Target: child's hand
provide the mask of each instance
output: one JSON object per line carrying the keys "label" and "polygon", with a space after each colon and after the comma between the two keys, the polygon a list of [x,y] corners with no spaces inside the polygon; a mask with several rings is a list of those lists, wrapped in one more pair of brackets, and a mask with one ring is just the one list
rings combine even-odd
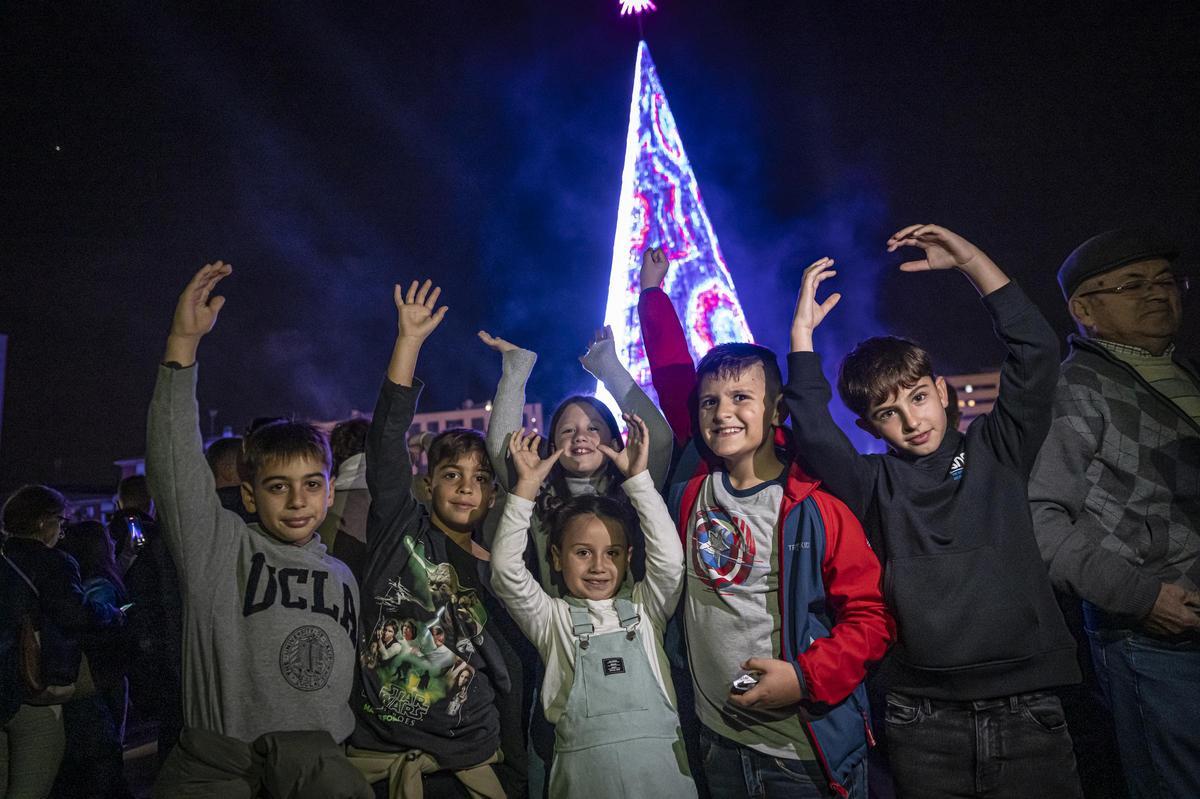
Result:
{"label": "child's hand", "polygon": [[649,288],[659,288],[669,269],[670,264],[661,247],[651,247],[644,251],[642,257],[642,264],[640,274],[640,290],[644,291]]}
{"label": "child's hand", "polygon": [[951,231],[936,225],[924,224],[905,227],[891,236],[887,244],[887,252],[895,252],[900,246],[916,246],[925,251],[925,258],[903,263],[899,268],[903,271],[910,272],[947,269],[954,268],[963,269],[968,267],[982,254],[973,244]]}
{"label": "child's hand", "polygon": [[759,673],[758,684],[743,694],[730,693],[729,700],[732,704],[745,708],[778,709],[798,704],[804,697],[793,665],[783,660],[763,658],[752,658],[743,664],[742,668]]}
{"label": "child's hand", "polygon": [[1008,278],[990,258],[970,242],[949,230],[936,225],[925,224],[921,225],[911,225],[896,232],[888,239],[887,252],[893,252],[903,246],[915,246],[924,250],[925,258],[901,263],[900,271],[913,272],[955,268],[964,273],[972,282],[982,295],[986,295],[1008,283]]}
{"label": "child's hand", "polygon": [[232,272],[232,266],[220,261],[204,266],[196,273],[180,295],[175,311],[170,331],[171,336],[186,338],[199,338],[210,332],[225,301],[224,296],[210,296],[212,291],[218,283]]}
{"label": "child's hand", "polygon": [[394,288],[394,300],[398,311],[397,320],[400,338],[422,342],[439,326],[448,309],[447,305],[434,310],[441,291],[440,287],[433,287],[431,280],[427,279],[418,287],[417,280],[412,282],[406,294],[398,283]]}
{"label": "child's hand", "polygon": [[604,360],[616,360],[615,340],[611,326],[606,325],[604,328],[595,330],[584,355],[580,356],[580,362],[590,374],[596,376],[602,371],[600,365]]}
{"label": "child's hand", "polygon": [[832,293],[822,304],[816,301],[817,289],[822,282],[838,273],[832,269],[834,263],[833,259],[826,257],[813,263],[805,270],[793,317],[791,332],[791,352],[812,351],[812,333],[841,299],[841,293]]}
{"label": "child's hand", "polygon": [[200,339],[212,329],[225,302],[224,296],[210,296],[213,289],[221,280],[232,272],[232,267],[221,260],[204,266],[196,273],[180,295],[173,318],[163,359],[163,363],[176,363],[186,367],[194,363]]}
{"label": "child's hand", "polygon": [[628,443],[623,449],[619,450],[604,444],[598,445],[599,450],[616,465],[619,470],[627,479],[647,469],[649,449],[649,433],[646,423],[636,414],[624,413],[623,417],[628,425]]}
{"label": "child's hand", "polygon": [[563,450],[556,450],[549,457],[542,459],[537,450],[542,437],[534,433],[527,433],[523,430],[517,430],[511,436],[509,442],[509,450],[517,475],[517,481],[512,493],[531,501],[535,500],[540,489],[553,467],[562,455]]}
{"label": "child's hand", "polygon": [[501,354],[519,349],[516,345],[502,338],[494,337],[485,331],[481,330],[477,332],[478,338],[486,345],[497,352]]}

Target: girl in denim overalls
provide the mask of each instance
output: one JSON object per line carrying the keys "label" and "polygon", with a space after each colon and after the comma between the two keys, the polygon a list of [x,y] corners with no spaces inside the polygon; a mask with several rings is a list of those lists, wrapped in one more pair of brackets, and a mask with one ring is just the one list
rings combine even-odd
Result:
{"label": "girl in denim overalls", "polygon": [[[561,450],[542,460],[537,451],[539,436],[515,432],[508,445],[519,478],[505,505],[491,552],[492,588],[538,650],[546,666],[541,695],[547,719],[555,725],[555,757],[551,773],[552,798],[671,797],[697,795],[687,764],[667,659],[662,648],[662,632],[679,599],[685,574],[683,549],[669,514],[647,471],[647,430],[641,418],[627,414],[629,445],[621,451],[600,447],[627,478],[622,486],[633,507],[609,497],[583,496],[569,499],[555,517],[550,536],[549,562],[562,579],[565,599],[551,598],[527,570],[523,561],[534,498]],[[626,582],[631,537],[639,524],[646,539],[646,578],[630,587]]]}

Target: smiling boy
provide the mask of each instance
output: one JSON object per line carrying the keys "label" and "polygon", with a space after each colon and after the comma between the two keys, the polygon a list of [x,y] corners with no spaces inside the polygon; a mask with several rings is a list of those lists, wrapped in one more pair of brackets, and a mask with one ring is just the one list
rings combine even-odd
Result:
{"label": "smiling boy", "polygon": [[[354,705],[357,723],[350,741],[349,757],[370,781],[389,779],[392,797],[419,787],[426,774],[448,770],[477,796],[502,797],[505,792],[493,767],[501,747],[500,704],[509,693],[510,681],[503,641],[496,628],[506,620],[490,594],[489,553],[481,544],[481,527],[494,502],[495,483],[482,433],[470,430],[448,430],[437,436],[429,447],[429,474],[424,478],[431,497],[428,511],[411,494],[413,475],[407,439],[422,384],[414,375],[420,349],[445,315],[446,307],[435,309],[440,290],[428,282],[394,290],[399,330],[366,441],[366,480],[372,499],[367,525],[367,564],[363,581],[363,617],[362,659]],[[416,633],[411,646],[384,662],[372,646],[396,618],[412,619]],[[517,786],[523,781],[522,752],[506,745],[506,780]]]}
{"label": "smiling boy", "polygon": [[898,623],[899,639],[885,666],[888,689],[886,721],[891,770],[900,796],[1080,796],[1075,763],[1060,701],[1048,689],[1079,681],[1075,644],[1063,621],[1034,541],[1026,484],[1048,427],[1059,352],[1056,337],[1036,308],[987,255],[955,233],[934,225],[914,225],[898,231],[888,242],[889,253],[907,245],[923,249],[924,258],[900,265],[903,272],[957,269],[977,288],[1007,351],[994,410],[975,419],[964,434],[950,428],[946,419],[947,390],[943,379],[934,375],[928,354],[911,342],[890,336],[860,343],[842,362],[838,390],[846,405],[859,416],[857,425],[888,444],[888,455],[860,455],[834,422],[827,408],[831,392],[813,348],[813,332],[841,298],[836,293],[817,303],[817,286],[834,275],[832,259],[822,258],[806,270],[793,322],[787,398],[803,464],[861,517],[884,564],[884,596]]}
{"label": "smiling boy", "polygon": [[[203,451],[195,395],[197,345],[213,326],[225,299],[210,293],[232,268],[218,261],[202,268],[185,288],[177,305],[148,418],[147,474],[168,548],[178,569],[183,598],[183,733],[159,775],[155,796],[178,796],[186,783],[190,796],[226,795],[232,785],[271,779],[288,784],[282,762],[327,776],[329,784],[313,783],[314,796],[361,796],[370,792],[336,746],[351,733],[355,721],[347,703],[353,682],[357,628],[357,586],[346,565],[328,555],[316,532],[332,501],[330,449],[323,435],[310,425],[280,421],[258,429],[247,439],[241,465],[243,502],[260,520],[252,526],[222,507]],[[279,760],[264,766],[261,751],[279,751]],[[279,735],[286,735],[287,746],[277,745]]]}

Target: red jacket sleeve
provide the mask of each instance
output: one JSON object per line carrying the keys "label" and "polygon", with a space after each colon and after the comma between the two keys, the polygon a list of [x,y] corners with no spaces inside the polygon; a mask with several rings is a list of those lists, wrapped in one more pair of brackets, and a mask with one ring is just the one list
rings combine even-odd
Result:
{"label": "red jacket sleeve", "polygon": [[668,295],[659,288],[644,289],[640,296],[638,308],[644,346],[651,371],[652,383],[659,398],[660,407],[679,444],[683,446],[691,437],[691,417],[689,398],[696,382],[695,366],[690,353],[684,331]]}
{"label": "red jacket sleeve", "polygon": [[826,704],[836,704],[849,695],[865,677],[868,664],[879,661],[896,638],[896,623],[882,601],[881,565],[868,543],[860,523],[844,503],[821,489],[813,494],[825,523],[826,547],[822,567],[829,610],[834,623],[829,637],[817,639],[799,656],[797,665],[805,685],[807,699]]}

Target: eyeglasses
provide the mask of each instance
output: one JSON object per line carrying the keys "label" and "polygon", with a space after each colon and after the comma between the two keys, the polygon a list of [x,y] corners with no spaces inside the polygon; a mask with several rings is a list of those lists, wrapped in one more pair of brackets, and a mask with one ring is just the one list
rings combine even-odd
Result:
{"label": "eyeglasses", "polygon": [[1153,279],[1141,278],[1128,281],[1114,287],[1097,289],[1075,295],[1080,298],[1097,294],[1107,294],[1137,296],[1143,295],[1153,288],[1163,288],[1169,291],[1173,289],[1182,294],[1190,288],[1190,277],[1181,275],[1167,274]]}

